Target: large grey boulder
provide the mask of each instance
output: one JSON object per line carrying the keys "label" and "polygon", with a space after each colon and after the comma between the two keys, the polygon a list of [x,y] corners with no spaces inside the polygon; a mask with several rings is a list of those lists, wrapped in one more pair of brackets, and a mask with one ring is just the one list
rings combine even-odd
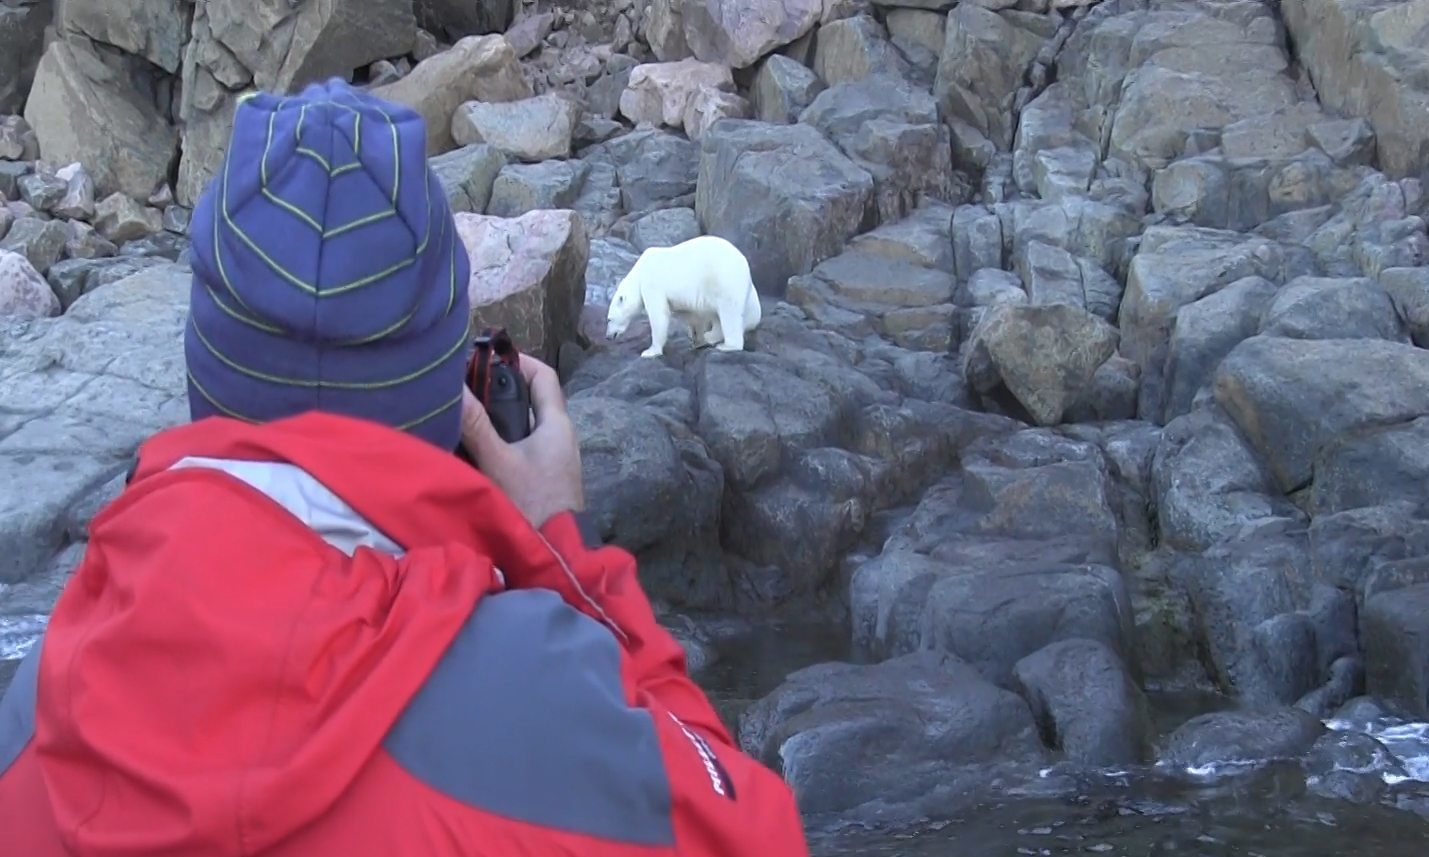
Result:
{"label": "large grey boulder", "polygon": [[704,233],[723,236],[737,245],[749,260],[756,288],[764,295],[782,296],[789,277],[809,272],[818,262],[839,252],[850,238],[872,226],[874,178],[850,160],[814,128],[803,124],[774,126],[754,121],[730,119],[716,125],[701,141],[695,208]]}

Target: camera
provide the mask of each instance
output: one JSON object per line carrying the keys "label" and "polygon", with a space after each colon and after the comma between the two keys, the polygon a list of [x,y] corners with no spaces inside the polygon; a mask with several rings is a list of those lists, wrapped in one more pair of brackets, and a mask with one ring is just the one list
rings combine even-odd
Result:
{"label": "camera", "polygon": [[[468,364],[465,382],[482,405],[499,436],[509,443],[523,439],[531,433],[530,399],[529,392],[520,370],[520,354],[505,329],[486,329],[475,338],[473,352]],[[464,450],[459,448],[459,454],[469,460]]]}

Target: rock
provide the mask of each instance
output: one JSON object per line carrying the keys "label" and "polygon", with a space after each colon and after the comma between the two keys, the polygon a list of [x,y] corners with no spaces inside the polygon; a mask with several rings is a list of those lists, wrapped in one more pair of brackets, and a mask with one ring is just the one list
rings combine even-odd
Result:
{"label": "rock", "polygon": [[984,681],[970,666],[946,654],[921,652],[875,665],[821,664],[793,672],[776,691],[747,710],[740,723],[739,738],[742,748],[784,775],[803,813],[816,817],[835,813],[844,818],[857,811],[880,816],[947,806],[949,799],[966,800],[982,792],[1001,767],[1041,762],[1045,757],[1030,713],[1021,699]]}
{"label": "rock", "polygon": [[113,284],[147,269],[167,264],[172,260],[151,256],[135,256],[133,257],[85,259],[68,259],[58,263],[50,269],[46,278],[66,311],[82,296],[101,287]]}
{"label": "rock", "polygon": [[1422,348],[1429,347],[1429,268],[1416,267],[1412,268],[1392,268],[1382,271],[1379,276],[1379,283],[1389,295],[1397,311],[1408,327],[1413,343]]}
{"label": "rock", "polygon": [[761,295],[783,296],[789,276],[810,272],[816,263],[837,253],[851,237],[868,228],[874,181],[868,172],[854,164],[813,128],[803,124],[775,126],[748,120],[728,120],[711,129],[701,141],[695,210],[706,233],[731,239],[749,259],[756,287]]}
{"label": "rock", "polygon": [[[1233,21],[1198,15],[1193,25],[1167,29],[1163,35],[1143,39],[1148,57],[1154,50],[1156,59],[1136,69],[1128,76],[1110,131],[1108,151],[1129,161],[1158,169],[1180,156],[1192,131],[1219,130],[1237,121],[1290,108],[1298,101],[1293,82],[1284,72],[1288,66],[1274,27],[1248,27]],[[1175,99],[1176,109],[1167,110],[1168,98]]]}
{"label": "rock", "polygon": [[471,261],[470,294],[474,329],[504,326],[523,349],[555,365],[561,344],[576,339],[576,328],[585,292],[584,275],[589,249],[583,222],[573,211],[533,211],[513,219],[463,213],[455,215],[458,230]]}
{"label": "rock", "polygon": [[1165,408],[1160,418],[1167,423],[1190,411],[1198,394],[1209,386],[1222,359],[1240,342],[1259,332],[1261,319],[1276,293],[1276,286],[1262,277],[1246,277],[1183,307],[1176,313],[1165,362]]}
{"label": "rock", "polygon": [[1116,350],[1117,332],[1112,326],[1082,309],[1064,304],[1042,306],[1000,305],[989,310],[971,337],[966,372],[971,386],[980,393],[991,394],[999,385],[1005,387],[1029,413],[1036,424],[1045,426],[1059,423],[1068,407],[1076,402],[1089,386],[1095,372]]}
{"label": "rock", "polygon": [[1293,708],[1277,708],[1260,711],[1225,711],[1200,715],[1186,722],[1171,735],[1161,756],[1161,763],[1188,769],[1199,770],[1222,764],[1246,763],[1271,759],[1297,759],[1306,753],[1326,730],[1317,718]]}
{"label": "rock", "polygon": [[[580,439],[584,482],[590,495],[587,516],[603,541],[630,550],[640,562],[642,582],[652,596],[682,605],[714,605],[727,599],[728,577],[722,573],[719,537],[720,506],[724,488],[723,474],[701,441],[683,425],[661,418],[656,410],[598,394],[599,390],[587,390],[570,398],[570,413]],[[683,392],[678,373],[665,369],[656,389]]]}
{"label": "rock", "polygon": [[799,115],[826,86],[807,66],[780,54],[771,54],[762,63],[750,90],[750,95],[753,117],[765,122],[786,124],[796,121]]}
{"label": "rock", "polygon": [[[16,4],[0,3],[0,114],[16,113],[23,107],[35,75],[35,71],[45,47],[45,32],[52,20],[53,0],[41,0],[35,3]],[[0,157],[19,157],[4,154],[0,152]]]}
{"label": "rock", "polygon": [[825,324],[855,337],[874,329],[902,347],[947,353],[953,346],[952,307],[953,278],[947,273],[896,260],[871,252],[849,251],[821,262],[808,275],[794,276],[788,282],[787,299]]}
{"label": "rock", "polygon": [[944,115],[962,121],[990,141],[1001,151],[1009,151],[1013,142],[1012,100],[1023,80],[1025,71],[1042,46],[1042,38],[993,11],[967,2],[951,9],[946,20],[945,38],[939,58],[933,92]]}
{"label": "rock", "polygon": [[518,60],[509,43],[498,34],[463,37],[449,49],[421,62],[406,76],[399,81],[373,90],[372,95],[411,107],[422,116],[426,124],[429,155],[441,154],[463,144],[453,138],[453,117],[461,105],[475,101],[496,104],[529,99],[533,93],[521,70]]}
{"label": "rock", "polygon": [[438,155],[429,160],[429,166],[446,193],[448,204],[452,212],[485,213],[497,175],[507,163],[506,157],[492,145],[476,143]]}
{"label": "rock", "polygon": [[953,218],[952,227],[955,267],[960,282],[966,282],[975,272],[985,269],[1002,269],[1004,244],[1001,218],[979,205],[964,205],[956,208]]}
{"label": "rock", "polygon": [[1303,514],[1281,496],[1266,466],[1226,414],[1218,408],[1191,411],[1168,422],[1157,449],[1152,468],[1160,541],[1175,549],[1197,553],[1241,532],[1275,520],[1303,521]]}
{"label": "rock", "polygon": [[852,160],[874,177],[879,218],[884,221],[898,220],[925,198],[955,202],[950,144],[947,129],[938,119],[937,107],[930,95],[896,78],[874,74],[851,83],[839,83],[821,92],[799,117],[799,122],[813,125],[833,141]]}
{"label": "rock", "polygon": [[1408,501],[1416,504],[1429,501],[1429,445],[1429,418],[1419,418],[1403,424],[1371,427],[1335,438],[1321,450],[1314,464],[1313,507],[1317,514],[1331,514],[1347,510]]}
{"label": "rock", "polygon": [[860,15],[827,23],[819,28],[816,39],[812,67],[820,79],[829,86],[861,80],[875,74],[899,76],[907,66],[907,62],[890,42],[882,25],[869,15]]}
{"label": "rock", "polygon": [[1079,400],[1071,405],[1064,416],[1067,422],[1102,422],[1126,420],[1132,420],[1136,417],[1140,379],[1139,367],[1131,361],[1114,354],[1096,370],[1088,387]]}
{"label": "rock", "polygon": [[160,257],[177,263],[189,248],[190,243],[186,236],[177,235],[167,231],[161,231],[156,234],[124,243],[118,254],[125,257]]}
{"label": "rock", "polygon": [[955,266],[951,239],[951,207],[934,201],[928,201],[906,217],[857,236],[850,243],[850,248],[953,274]]}
{"label": "rock", "polygon": [[685,33],[683,12],[685,0],[651,0],[644,17],[642,36],[660,62],[677,61],[691,56]]}
{"label": "rock", "polygon": [[600,152],[585,152],[585,161],[604,161],[612,165],[617,172],[622,207],[631,214],[637,214],[695,193],[700,161],[700,147],[680,135],[655,129],[647,129],[620,136],[600,146]]}
{"label": "rock", "polygon": [[[608,236],[591,240],[586,275],[587,292],[584,300],[587,305],[608,306],[610,297],[619,282],[633,266],[639,254],[633,246],[622,240]],[[602,308],[599,319],[600,335],[604,335],[605,316]]]}
{"label": "rock", "polygon": [[500,33],[512,24],[514,12],[520,5],[510,0],[485,0],[479,3],[472,3],[465,0],[415,0],[416,21],[429,37],[435,35],[449,42],[453,42],[471,34]]}
{"label": "rock", "polygon": [[1276,283],[1283,279],[1285,260],[1283,250],[1272,242],[1227,231],[1190,227],[1148,227],[1129,266],[1126,290],[1118,312],[1121,353],[1141,366],[1142,378],[1140,413],[1143,418],[1153,418],[1165,410],[1165,356],[1177,312],[1183,307],[1248,276],[1259,276]]}
{"label": "rock", "polygon": [[17,489],[0,494],[0,582],[13,583],[42,570],[66,540],[67,524],[77,503],[127,468],[137,445],[159,429],[188,420],[182,347],[191,275],[186,268],[165,265],[84,297],[58,319],[36,322],[7,338],[5,362],[0,367],[0,386],[6,390],[6,415],[0,419],[0,481]]}
{"label": "rock", "polygon": [[1109,506],[1110,486],[1104,462],[1096,447],[1040,430],[985,436],[963,452],[963,474],[936,484],[890,537],[880,555],[856,568],[849,590],[856,648],[873,657],[888,657],[922,648],[941,648],[965,657],[993,682],[1007,682],[1017,661],[1050,643],[1071,638],[1095,639],[1125,654],[1131,626],[1128,598],[1119,574],[1101,564],[1112,562],[1117,550],[1117,523]]}
{"label": "rock", "polygon": [[184,206],[170,205],[163,210],[162,220],[164,231],[178,235],[183,235],[187,234],[192,213],[191,209]]}
{"label": "rock", "polygon": [[[906,45],[917,45],[926,49],[936,55],[941,52],[946,38],[945,33],[946,13],[926,8],[912,8],[899,6],[886,9],[884,22],[894,44],[902,48]],[[951,3],[938,3],[942,6],[951,6]]]}
{"label": "rock", "polygon": [[747,118],[750,112],[750,105],[744,98],[736,94],[708,87],[702,87],[693,93],[689,100],[684,114],[683,127],[688,138],[697,142],[712,125],[725,118]]}
{"label": "rock", "polygon": [[692,97],[702,88],[727,91],[734,89],[729,67],[692,58],[688,58],[674,62],[643,64],[632,68],[627,86],[620,98],[620,113],[635,124],[645,123],[681,128]]}
{"label": "rock", "polygon": [[1116,654],[1102,644],[1091,640],[1071,639],[1054,643],[1018,661],[1013,671],[1021,694],[1028,701],[1045,743],[1079,765],[1102,767],[1133,765],[1145,761],[1150,751],[1150,727],[1145,699]]}
{"label": "rock", "polygon": [[163,230],[162,213],[152,208],[142,207],[125,194],[115,193],[102,200],[96,207],[95,228],[107,239],[117,244],[153,235]]}
{"label": "rock", "polygon": [[69,236],[64,247],[67,260],[85,260],[113,256],[118,252],[118,247],[103,237],[89,224],[78,221],[71,221],[68,225]]}
{"label": "rock", "polygon": [[1362,620],[1367,686],[1370,693],[1384,700],[1396,711],[1411,718],[1421,719],[1429,717],[1429,582],[1378,594],[1366,600]]}
{"label": "rock", "polygon": [[518,58],[525,57],[537,49],[551,32],[555,21],[555,15],[549,12],[522,15],[510,28],[503,33],[504,38],[512,45],[513,50]]}
{"label": "rock", "polygon": [[559,94],[550,93],[522,100],[497,103],[475,101],[465,102],[452,119],[451,134],[457,144],[465,146],[477,143],[487,143],[509,157],[526,161],[536,161],[570,156],[573,133],[581,110],[577,104]]}
{"label": "rock", "polygon": [[1336,165],[1341,167],[1370,166],[1375,156],[1375,136],[1370,124],[1363,118],[1356,117],[1345,119],[1327,119],[1307,125],[1305,142],[1318,148],[1331,158]]}
{"label": "rock", "polygon": [[1311,548],[1303,525],[1279,525],[1243,530],[1197,556],[1182,557],[1175,574],[1190,596],[1194,619],[1217,686],[1250,705],[1292,704],[1320,684],[1324,677],[1317,662],[1314,620],[1298,608],[1310,602]]}
{"label": "rock", "polygon": [[39,212],[50,213],[56,204],[64,197],[67,186],[64,180],[49,172],[36,172],[22,177],[18,182],[21,198]]}
{"label": "rock", "polygon": [[1076,257],[1062,248],[1036,240],[1028,240],[1015,248],[1013,266],[1026,285],[1030,303],[1037,305],[1066,304],[1089,312],[1107,321],[1114,320],[1122,298],[1121,285],[1093,261]]}
{"label": "rock", "polygon": [[683,0],[682,7],[685,40],[692,55],[702,61],[742,69],[750,66],[769,53],[802,37],[818,23],[822,10],[822,0],[759,0]]}
{"label": "rock", "polygon": [[0,194],[11,200],[18,200],[20,196],[19,187],[19,180],[31,173],[32,169],[30,164],[0,160]]}
{"label": "rock", "polygon": [[1314,793],[1322,796],[1361,803],[1373,803],[1383,798],[1388,778],[1410,779],[1409,774],[1388,747],[1372,736],[1358,732],[1332,732],[1323,735],[1310,750],[1304,762],[1308,776],[1307,784]]}
{"label": "rock", "polygon": [[35,217],[23,217],[15,221],[0,244],[0,249],[19,254],[25,258],[41,275],[61,257],[68,237],[68,230],[62,222],[41,220]]}
{"label": "rock", "polygon": [[631,228],[631,242],[638,252],[652,247],[669,247],[700,235],[699,225],[693,209],[678,207],[654,211],[634,221]]}
{"label": "rock", "polygon": [[[955,295],[955,300],[961,305],[982,309],[1003,305],[1025,305],[1028,301],[1028,297],[1020,279],[1013,273],[993,268],[983,268],[975,272]],[[978,314],[979,322],[986,313]]]}
{"label": "rock", "polygon": [[44,159],[52,162],[85,164],[92,172],[97,194],[120,192],[142,199],[167,177],[177,151],[177,133],[152,101],[133,81],[143,79],[136,59],[99,54],[86,43],[60,39],[50,43],[36,71],[35,82],[26,105],[25,117],[36,133]]}
{"label": "rock", "polygon": [[0,248],[0,321],[25,321],[58,315],[61,311],[60,301],[44,279],[23,255]]}
{"label": "rock", "polygon": [[1318,99],[1328,108],[1346,116],[1364,116],[1373,128],[1379,163],[1386,173],[1395,176],[1416,175],[1423,165],[1423,147],[1429,138],[1429,88],[1422,76],[1425,60],[1424,41],[1416,41],[1423,24],[1423,4],[1403,3],[1386,6],[1336,3],[1329,0],[1313,0],[1284,9],[1284,25],[1295,45],[1297,57],[1315,82]]}
{"label": "rock", "polygon": [[1265,312],[1260,331],[1263,335],[1307,339],[1379,339],[1408,344],[1409,336],[1388,293],[1377,281],[1366,278],[1334,278],[1300,277],[1289,282],[1277,293]]}
{"label": "rock", "polygon": [[104,0],[65,0],[60,5],[59,27],[63,32],[80,34],[102,44],[109,45],[146,59],[170,74],[178,74],[183,44],[188,38],[187,26],[188,20],[181,0],[143,0],[128,4],[121,12]]}
{"label": "rock", "polygon": [[65,183],[64,193],[51,210],[57,216],[69,219],[90,220],[96,214],[94,182],[82,165],[75,163],[62,168],[56,173],[56,177]]}
{"label": "rock", "polygon": [[162,184],[149,196],[147,201],[149,206],[157,209],[164,210],[174,204],[175,198],[172,189],[167,182]]}
{"label": "rock", "polygon": [[592,166],[577,160],[553,160],[530,164],[508,164],[502,168],[491,188],[491,198],[485,213],[503,217],[512,217],[539,209],[573,209]]}
{"label": "rock", "polygon": [[[1333,711],[1365,688],[1364,666],[1358,657],[1347,656],[1336,659],[1328,667],[1329,678],[1326,682],[1297,701],[1294,706],[1323,720],[1331,716]],[[1354,639],[1358,632],[1352,627],[1350,631],[1351,649],[1358,651],[1358,644]],[[1353,602],[1350,598],[1350,605],[1353,610]]]}
{"label": "rock", "polygon": [[1409,345],[1373,340],[1301,340],[1255,336],[1240,343],[1222,362],[1214,383],[1215,396],[1255,447],[1266,458],[1281,490],[1294,491],[1310,483],[1315,456],[1338,435],[1370,426],[1401,422],[1429,413],[1429,353]]}

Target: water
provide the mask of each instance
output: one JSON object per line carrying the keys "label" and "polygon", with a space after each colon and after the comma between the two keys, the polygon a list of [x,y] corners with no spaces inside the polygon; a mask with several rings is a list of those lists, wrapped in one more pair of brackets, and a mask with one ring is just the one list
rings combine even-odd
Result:
{"label": "water", "polygon": [[[1364,771],[1377,795],[1362,803],[1325,795],[1301,764],[1288,762],[1193,772],[1150,766],[1128,771],[1078,771],[1061,766],[1029,773],[1025,781],[940,818],[926,820],[910,828],[871,830],[851,827],[809,830],[810,847],[816,857],[895,855],[902,857],[972,857],[1062,855],[1241,857],[1322,857],[1353,854],[1357,857],[1419,857],[1429,852],[1429,725],[1382,721],[1366,724],[1331,721],[1326,726],[1335,731],[1365,730],[1385,744],[1406,776],[1378,771]],[[790,671],[819,661],[849,659],[846,628],[773,625],[716,641],[719,659],[697,677],[732,730],[748,704],[772,691]],[[1213,694],[1151,692],[1154,730],[1163,737],[1193,715],[1226,707],[1226,700]]]}

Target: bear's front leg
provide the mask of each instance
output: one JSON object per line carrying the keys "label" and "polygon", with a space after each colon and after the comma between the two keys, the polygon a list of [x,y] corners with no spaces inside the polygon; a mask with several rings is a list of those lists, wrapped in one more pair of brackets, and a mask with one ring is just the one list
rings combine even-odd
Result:
{"label": "bear's front leg", "polygon": [[663,296],[653,295],[645,300],[646,311],[651,331],[652,345],[641,353],[641,357],[657,357],[662,356],[668,335],[671,311],[667,300]]}

